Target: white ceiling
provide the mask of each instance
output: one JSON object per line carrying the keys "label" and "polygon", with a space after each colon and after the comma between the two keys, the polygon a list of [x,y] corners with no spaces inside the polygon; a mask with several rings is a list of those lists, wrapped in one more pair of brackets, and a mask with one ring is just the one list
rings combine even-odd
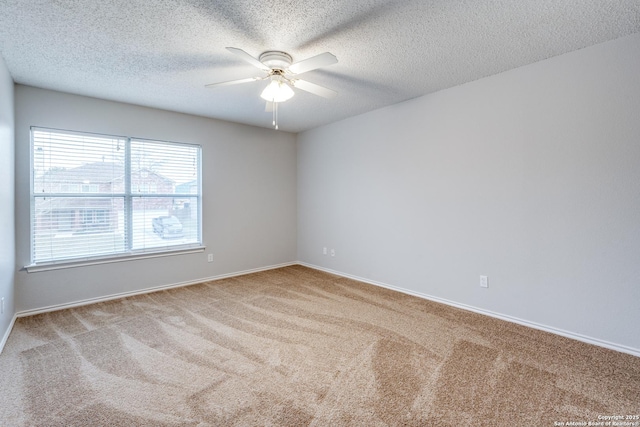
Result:
{"label": "white ceiling", "polygon": [[266,127],[271,127],[271,114],[264,112],[264,102],[258,97],[266,82],[256,82],[207,90],[204,84],[255,76],[256,69],[224,49],[228,46],[240,48],[256,57],[265,50],[288,51],[294,62],[328,51],[337,56],[339,63],[304,74],[304,79],[339,91],[339,96],[330,100],[297,90],[295,97],[280,106],[280,130],[299,132],[385,106],[640,31],[640,0],[297,0],[152,0],[0,0],[0,51],[16,83]]}

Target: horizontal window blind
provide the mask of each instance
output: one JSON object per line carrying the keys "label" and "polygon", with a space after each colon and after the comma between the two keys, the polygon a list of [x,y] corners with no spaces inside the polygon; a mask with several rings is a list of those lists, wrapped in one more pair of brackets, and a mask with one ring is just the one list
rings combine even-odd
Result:
{"label": "horizontal window blind", "polygon": [[32,128],[32,207],[31,212],[32,264],[37,264],[152,252],[200,246],[201,242],[201,165],[201,148],[195,145],[37,128]]}

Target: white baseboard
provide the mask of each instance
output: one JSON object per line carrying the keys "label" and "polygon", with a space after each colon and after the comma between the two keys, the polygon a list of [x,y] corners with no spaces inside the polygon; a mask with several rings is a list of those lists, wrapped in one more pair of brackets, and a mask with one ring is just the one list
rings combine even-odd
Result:
{"label": "white baseboard", "polygon": [[385,288],[454,307],[514,323],[562,336],[583,342],[640,357],[640,349],[630,347],[594,338],[533,322],[460,303],[387,284],[299,261],[263,267],[188,281],[148,288],[140,290],[115,294],[29,310],[21,311],[15,314],[0,343],[0,354],[4,347],[17,318],[92,304],[132,296],[201,283],[229,278],[295,265],[299,265],[369,284]]}
{"label": "white baseboard", "polygon": [[18,316],[15,314],[12,319],[2,339],[2,341],[0,341],[0,354],[1,354],[7,341],[12,330],[16,320]]}
{"label": "white baseboard", "polygon": [[[296,262],[291,262],[263,267],[236,272],[176,283],[147,288],[139,290],[115,294],[60,304],[30,310],[26,310],[16,313],[16,317],[23,317],[87,305],[138,295],[196,284],[255,273],[299,264]],[[7,338],[11,329],[7,332]]]}
{"label": "white baseboard", "polygon": [[406,289],[341,272],[299,261],[297,264],[310,268],[321,271],[381,287],[396,291],[443,304],[510,322],[569,338],[586,343],[602,347],[640,357],[640,349],[630,347],[594,338],[552,327],[534,322],[464,304]]}

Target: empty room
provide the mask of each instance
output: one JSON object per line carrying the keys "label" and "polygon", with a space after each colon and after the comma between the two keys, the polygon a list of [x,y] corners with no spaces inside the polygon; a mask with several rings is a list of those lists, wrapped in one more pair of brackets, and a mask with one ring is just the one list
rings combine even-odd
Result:
{"label": "empty room", "polygon": [[640,2],[636,0],[477,0],[251,1],[171,0],[0,0],[0,426],[640,426]]}

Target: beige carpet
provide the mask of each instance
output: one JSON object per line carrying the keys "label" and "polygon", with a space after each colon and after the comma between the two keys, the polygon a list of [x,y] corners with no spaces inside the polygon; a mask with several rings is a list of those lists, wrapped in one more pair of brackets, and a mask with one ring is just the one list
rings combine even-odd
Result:
{"label": "beige carpet", "polygon": [[0,358],[0,426],[388,426],[550,426],[571,422],[594,422],[604,416],[640,414],[640,358],[634,357],[301,267],[296,266],[19,319]]}

